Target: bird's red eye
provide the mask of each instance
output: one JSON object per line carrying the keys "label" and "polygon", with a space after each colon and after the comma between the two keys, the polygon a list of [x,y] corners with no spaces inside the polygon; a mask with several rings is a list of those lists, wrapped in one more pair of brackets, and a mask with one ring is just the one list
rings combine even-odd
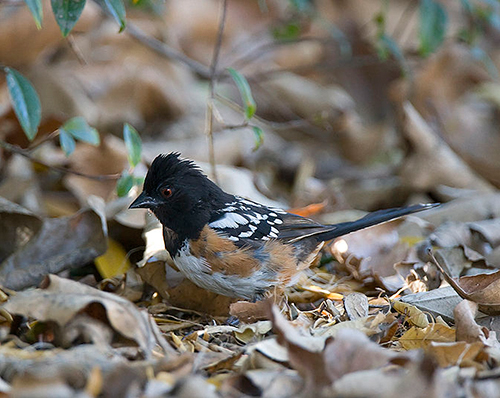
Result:
{"label": "bird's red eye", "polygon": [[161,191],[161,195],[165,198],[169,198],[172,194],[172,189],[168,188],[163,188]]}

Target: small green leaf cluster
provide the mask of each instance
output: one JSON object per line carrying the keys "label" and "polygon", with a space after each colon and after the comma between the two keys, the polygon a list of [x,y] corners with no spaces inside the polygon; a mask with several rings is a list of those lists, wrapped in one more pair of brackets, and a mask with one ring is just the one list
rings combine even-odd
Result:
{"label": "small green leaf cluster", "polygon": [[[227,70],[235,83],[239,91],[242,100],[245,118],[246,123],[251,120],[254,116],[257,109],[256,103],[253,98],[250,86],[246,78],[239,72],[232,68],[228,68]],[[254,151],[258,149],[262,145],[264,138],[264,132],[260,127],[256,126],[251,126],[255,136],[255,142]]]}
{"label": "small green leaf cluster", "polygon": [[[33,141],[37,134],[41,119],[41,106],[39,96],[30,81],[19,72],[9,67],[4,67],[7,83],[12,105],[15,113],[24,132],[29,141]],[[142,141],[137,131],[131,125],[126,123],[124,126],[123,134],[130,168],[124,171],[118,181],[116,189],[118,196],[125,196],[134,185],[139,185],[143,183],[143,179],[134,176],[133,171],[140,162],[142,155]],[[66,156],[70,156],[74,151],[76,147],[76,141],[84,142],[96,146],[100,145],[100,137],[98,132],[95,128],[91,127],[83,117],[78,116],[70,119],[63,124],[58,130],[59,140],[61,148]]]}
{"label": "small green leaf cluster", "polygon": [[[52,11],[63,36],[67,37],[79,19],[87,1],[85,0],[51,0]],[[111,14],[120,27],[120,32],[124,30],[126,26],[126,12],[123,0],[100,0],[101,5]],[[29,9],[34,19],[37,28],[41,30],[43,19],[43,13],[42,0],[24,0]]]}
{"label": "small green leaf cluster", "polygon": [[143,182],[143,178],[133,176],[133,171],[140,162],[142,157],[142,142],[138,133],[134,127],[127,123],[124,124],[123,135],[127,152],[127,156],[130,167],[130,170],[124,170],[117,183],[116,190],[118,196],[121,197],[126,196],[131,189],[136,185],[141,185]]}

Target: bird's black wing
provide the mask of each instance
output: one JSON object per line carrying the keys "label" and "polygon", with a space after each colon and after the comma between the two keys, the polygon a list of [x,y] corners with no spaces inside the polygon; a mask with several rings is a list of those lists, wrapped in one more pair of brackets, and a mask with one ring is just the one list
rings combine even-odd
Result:
{"label": "bird's black wing", "polygon": [[367,214],[364,218],[354,221],[330,225],[324,225],[309,219],[289,213],[279,208],[269,207],[236,196],[232,202],[226,204],[225,207],[214,213],[210,221],[209,226],[230,239],[240,246],[253,242],[252,246],[273,239],[281,240],[285,243],[297,243],[303,240],[319,242],[328,240],[409,214],[429,209],[439,204],[419,204],[406,207],[381,210]]}
{"label": "bird's black wing", "polygon": [[278,239],[280,232],[280,228],[283,223],[283,218],[288,214],[284,210],[277,208],[265,206],[255,202],[238,197],[234,197],[233,201],[228,203],[222,208],[215,212],[209,222],[209,226],[213,229],[227,237],[239,245],[249,241],[259,242],[260,241],[264,242],[273,239]]}

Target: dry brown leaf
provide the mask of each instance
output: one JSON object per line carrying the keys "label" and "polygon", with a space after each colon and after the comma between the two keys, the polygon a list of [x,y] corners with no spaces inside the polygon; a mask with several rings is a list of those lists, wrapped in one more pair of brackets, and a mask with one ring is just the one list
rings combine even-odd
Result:
{"label": "dry brown leaf", "polygon": [[348,295],[344,297],[343,302],[345,311],[350,320],[354,320],[367,317],[369,308],[368,299],[365,294],[355,292]]}
{"label": "dry brown leaf", "polygon": [[137,343],[147,357],[151,357],[154,346],[158,343],[164,348],[168,347],[163,341],[159,341],[156,324],[152,323],[148,315],[144,312],[139,310],[133,303],[114,294],[103,292],[80,283],[58,277],[50,274],[44,282],[43,288],[39,289],[21,292],[17,294],[4,304],[4,308],[12,313],[31,317],[41,321],[54,321],[64,329],[77,315],[85,313],[92,317],[92,311],[96,311],[96,303],[105,309],[105,317],[115,332]]}
{"label": "dry brown leaf", "polygon": [[[101,138],[101,145],[97,147],[82,143],[77,143],[75,151],[70,158],[71,168],[76,171],[91,175],[97,175],[120,174],[128,165],[124,141],[110,135]],[[86,203],[87,199],[92,195],[98,196],[106,200],[110,199],[116,187],[116,180],[111,180],[99,181],[69,174],[63,179],[69,190],[78,198],[81,203]]]}
{"label": "dry brown leaf", "polygon": [[278,342],[287,348],[289,361],[290,365],[300,373],[306,382],[305,391],[316,391],[330,384],[331,382],[327,373],[325,359],[322,354],[326,341],[322,338],[315,338],[300,332],[300,329],[293,327],[281,314],[277,306],[272,306],[271,311],[271,318],[273,326],[278,338]]}
{"label": "dry brown leaf", "polygon": [[433,356],[441,367],[458,366],[462,365],[469,366],[474,360],[484,349],[484,344],[478,341],[470,344],[462,341],[458,342],[447,342],[449,343],[431,341],[426,347],[426,352]]}
{"label": "dry brown leaf", "polygon": [[354,329],[359,331],[368,336],[376,335],[382,333],[395,322],[395,316],[391,313],[386,314],[379,312],[375,315],[371,315],[367,317],[361,318],[355,320],[329,323],[322,325],[316,329],[313,330],[314,335],[321,336],[325,338],[330,337],[336,337],[339,332],[344,329]]}
{"label": "dry brown leaf", "polygon": [[450,263],[449,250],[441,249],[435,253],[435,263],[439,268],[446,280],[462,298],[477,303],[481,312],[491,315],[495,315],[500,313],[500,270],[489,274],[482,274],[453,278],[449,275],[447,270]]}
{"label": "dry brown leaf", "polygon": [[197,311],[216,316],[228,316],[231,303],[237,300],[230,297],[219,295],[199,287],[190,281],[181,273],[173,269],[161,261],[147,263],[145,266],[135,269],[142,279],[155,288],[158,292],[167,302],[173,306]]}
{"label": "dry brown leaf", "polygon": [[[4,64],[17,68],[30,65],[34,63],[42,51],[61,43],[64,40],[57,25],[48,0],[43,0],[42,3],[44,19],[43,29],[38,30],[33,20],[31,13],[27,7],[20,7],[14,4],[13,6],[4,5],[0,17],[0,58]],[[81,32],[89,30],[93,24],[98,18],[99,13],[97,5],[89,4],[84,9],[74,29]]]}
{"label": "dry brown leaf", "polygon": [[331,247],[332,253],[338,261],[351,271],[357,280],[361,280],[367,283],[375,281],[379,282],[386,290],[392,291],[396,291],[403,286],[404,281],[396,272],[394,265],[404,260],[408,252],[408,245],[401,241],[396,227],[402,221],[393,221],[352,233],[337,240]]}
{"label": "dry brown leaf", "polygon": [[1,204],[5,210],[6,228],[2,230],[5,235],[5,243],[11,243],[9,256],[3,260],[0,266],[0,282],[3,286],[13,289],[21,289],[38,284],[47,274],[80,267],[87,264],[106,251],[106,241],[105,230],[101,216],[93,210],[85,209],[69,217],[49,218],[42,220],[26,211],[3,200]]}
{"label": "dry brown leaf", "polygon": [[429,325],[425,328],[412,327],[402,335],[398,341],[403,348],[408,350],[422,348],[427,348],[431,342],[455,342],[456,339],[455,330],[445,325],[436,323]]}
{"label": "dry brown leaf", "polygon": [[486,337],[483,328],[476,323],[474,319],[477,314],[478,307],[477,303],[467,300],[463,300],[455,307],[454,312],[456,331],[456,337],[457,341],[463,341],[468,343],[472,343],[480,341],[485,343]]}
{"label": "dry brown leaf", "polygon": [[[406,121],[406,135],[415,151],[406,160],[401,170],[401,177],[408,185],[417,190],[434,189],[440,185],[486,192],[492,191],[493,187],[474,172],[453,151],[432,129],[413,106],[408,101],[404,106]],[[439,162],[434,161],[439,158]]]}
{"label": "dry brown leaf", "polygon": [[[353,329],[342,329],[337,334],[334,340],[328,342],[323,353],[328,376],[331,381],[334,381],[346,374],[363,370],[380,368],[388,364],[394,358],[398,355],[394,352],[383,348],[377,344],[370,341],[368,337],[360,331]],[[338,360],[342,358],[345,360]]]}
{"label": "dry brown leaf", "polygon": [[411,325],[416,326],[420,328],[426,328],[429,324],[429,322],[426,314],[416,307],[412,305],[395,299],[392,303],[393,308],[401,314],[406,316],[405,320],[411,324]]}
{"label": "dry brown leaf", "polygon": [[449,221],[462,222],[472,222],[481,221],[493,218],[500,218],[500,193],[479,193],[460,198],[444,204],[432,211],[426,212],[422,212],[419,217],[437,226]]}
{"label": "dry brown leaf", "polygon": [[268,398],[279,398],[298,397],[303,391],[303,381],[297,373],[298,372],[288,369],[269,370],[252,370],[245,372],[244,377],[250,380],[254,386],[257,386],[262,392],[262,396]]}
{"label": "dry brown leaf", "polygon": [[251,323],[256,322],[260,320],[264,320],[269,319],[269,304],[265,301],[258,301],[254,303],[242,301],[238,301],[231,303],[229,313],[233,316],[237,317],[241,322]]}

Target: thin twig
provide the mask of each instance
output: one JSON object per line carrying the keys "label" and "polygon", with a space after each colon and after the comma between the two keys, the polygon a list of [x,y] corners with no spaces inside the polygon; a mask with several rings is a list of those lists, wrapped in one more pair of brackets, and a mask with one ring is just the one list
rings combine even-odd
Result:
{"label": "thin twig", "polygon": [[[273,122],[256,115],[251,119],[257,121],[261,124],[275,130],[284,130],[292,128],[310,127],[311,123],[306,120],[300,119],[296,120],[292,120],[284,122]],[[228,98],[216,93],[215,98],[216,99],[228,107],[239,113],[244,113],[244,109],[240,105]],[[224,128],[232,127],[230,126],[224,126]],[[245,126],[239,125],[243,127]]]}
{"label": "thin twig", "polygon": [[133,37],[161,55],[167,58],[173,59],[182,63],[190,68],[200,76],[206,79],[210,79],[210,71],[206,66],[190,58],[159,40],[148,35],[136,26],[128,21],[126,31]]}
{"label": "thin twig", "polygon": [[51,165],[44,162],[40,160],[34,158],[31,154],[31,150],[27,150],[11,144],[4,141],[0,140],[0,146],[10,152],[17,154],[26,158],[32,162],[43,166],[49,169],[57,171],[66,174],[71,174],[82,177],[94,180],[100,181],[117,180],[120,178],[120,174],[98,175],[91,175],[83,173],[73,170],[62,167]]}
{"label": "thin twig", "polygon": [[43,136],[42,138],[37,141],[33,142],[27,149],[18,148],[21,149],[27,153],[31,152],[45,143],[52,140],[53,139],[59,135],[59,129],[56,129],[56,130],[47,135]]}
{"label": "thin twig", "polygon": [[244,68],[248,65],[255,62],[259,62],[260,57],[261,57],[267,53],[274,51],[283,47],[292,46],[299,43],[308,42],[317,42],[321,44],[328,44],[331,40],[326,38],[312,37],[304,37],[291,40],[277,40],[260,44],[259,46],[241,55],[231,62],[231,65],[234,69],[239,70]]}
{"label": "thin twig", "polygon": [[78,46],[75,41],[73,34],[71,34],[67,36],[67,41],[70,48],[76,57],[80,64],[84,66],[88,64],[87,60]]}
{"label": "thin twig", "polygon": [[215,181],[217,181],[217,177],[215,163],[215,155],[213,135],[213,102],[215,95],[215,89],[217,66],[219,58],[226,18],[227,10],[227,0],[221,0],[220,5],[220,11],[219,24],[216,43],[211,63],[210,69],[209,98],[207,102],[207,124],[206,128],[209,144],[209,159],[211,166],[212,175]]}

